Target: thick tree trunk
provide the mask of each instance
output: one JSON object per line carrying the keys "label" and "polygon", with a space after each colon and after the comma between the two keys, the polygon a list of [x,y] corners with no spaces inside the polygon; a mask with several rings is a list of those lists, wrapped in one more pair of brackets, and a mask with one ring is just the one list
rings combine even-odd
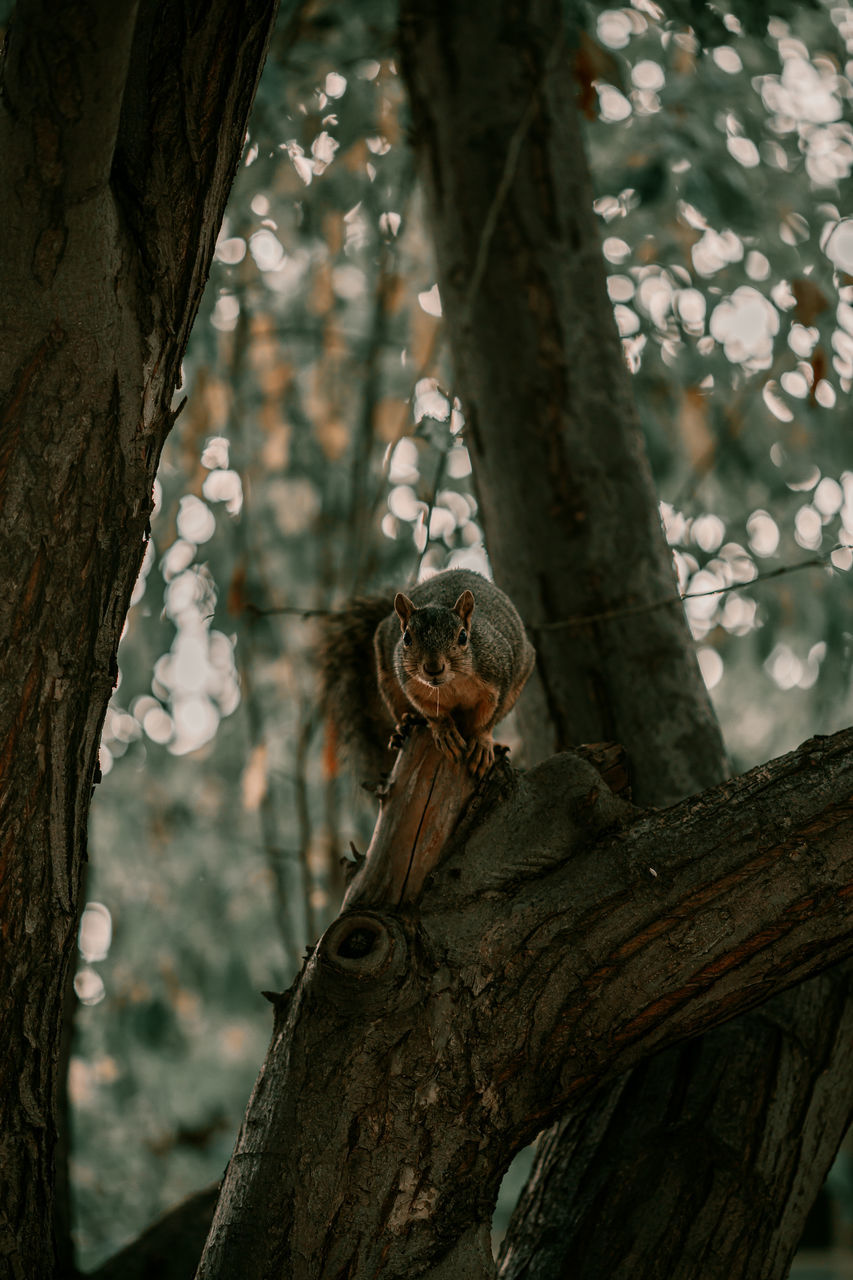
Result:
{"label": "thick tree trunk", "polygon": [[[643,813],[613,796],[591,764],[572,754],[559,755],[521,776],[500,765],[482,801],[463,821],[418,901],[398,910],[371,909],[369,898],[338,918],[320,941],[290,992],[278,1001],[273,1038],[231,1159],[198,1280],[250,1280],[418,1277],[489,1277],[493,1272],[487,1232],[497,1187],[510,1157],[544,1124],[656,1050],[714,1025],[853,951],[853,805],[853,734],[852,730],[820,741],[667,811]],[[419,767],[416,734],[404,750],[402,770]],[[407,863],[409,846],[388,854]]]}
{"label": "thick tree trunk", "polygon": [[171,400],[236,164],[275,9],[274,0],[251,0],[246,4],[142,1],[140,6],[104,0],[21,0],[14,13],[2,67],[0,153],[3,159],[0,324],[0,543],[4,588],[0,609],[0,651],[4,656],[4,694],[0,702],[0,772],[4,781],[0,817],[0,995],[4,1050],[0,1067],[0,1277],[51,1277],[57,1262],[52,1200],[56,1146],[57,1070],[64,990],[75,951],[87,817],[103,717],[117,674],[116,651],[131,592],[146,546],[153,479],[162,444],[173,420]]}
{"label": "thick tree trunk", "polygon": [[[535,758],[557,744],[612,737],[628,747],[636,800],[664,805],[722,778],[726,764],[680,608],[609,301],[573,92],[571,53],[556,0],[530,4],[404,0],[401,35],[419,156],[434,227],[441,297],[455,357],[489,552],[499,581],[517,603],[537,645],[543,697],[523,723],[525,745]],[[594,1103],[584,1124],[576,1113],[542,1146],[527,1211],[512,1227],[505,1275],[564,1276],[571,1267],[586,1276],[740,1276],[763,1280],[782,1273],[849,1117],[851,1098],[845,1046],[830,1030],[848,1025],[848,976],[841,974],[810,997],[822,1005],[828,1038],[816,1040],[805,1001],[794,995],[717,1037],[659,1060]],[[681,1179],[691,1180],[703,1212],[667,1207]],[[790,1146],[774,1161],[765,1160],[769,1138],[788,1134]],[[664,1146],[656,1177],[633,1177]],[[727,1247],[716,1257],[721,1212],[727,1214]],[[623,1129],[620,1099],[630,1098],[632,1124]],[[599,1193],[589,1194],[593,1167]],[[803,1159],[796,1156],[804,1124]],[[738,1247],[754,1231],[751,1249]]]}
{"label": "thick tree trunk", "polygon": [[539,756],[583,742],[619,741],[629,752],[635,801],[665,805],[721,780],[726,772],[724,749],[685,624],[644,448],[633,394],[605,285],[605,274],[575,104],[571,54],[558,0],[453,3],[447,0],[403,4],[401,39],[417,149],[433,228],[442,305],[454,355],[488,550],[498,578],[519,609],[537,648],[537,673],[547,714],[526,717],[524,743]]}

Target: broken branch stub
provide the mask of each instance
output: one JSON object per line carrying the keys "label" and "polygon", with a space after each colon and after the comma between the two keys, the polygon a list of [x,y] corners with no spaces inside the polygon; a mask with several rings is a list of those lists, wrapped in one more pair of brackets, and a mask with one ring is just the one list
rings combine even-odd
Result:
{"label": "broken branch stub", "polygon": [[427,877],[437,864],[443,850],[478,783],[462,764],[454,764],[441,755],[428,729],[420,728],[411,732],[398,756],[387,784],[378,791],[380,811],[363,866],[353,879],[344,899],[343,911],[358,907],[395,907],[418,898]]}

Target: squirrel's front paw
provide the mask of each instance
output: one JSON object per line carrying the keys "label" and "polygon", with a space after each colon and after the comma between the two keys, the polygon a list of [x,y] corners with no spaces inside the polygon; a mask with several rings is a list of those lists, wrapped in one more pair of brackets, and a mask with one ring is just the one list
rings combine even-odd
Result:
{"label": "squirrel's front paw", "polygon": [[475,777],[482,779],[492,767],[495,757],[495,746],[491,733],[475,736],[470,743],[467,750],[467,762],[469,770]]}
{"label": "squirrel's front paw", "polygon": [[426,723],[425,718],[417,712],[406,712],[394,728],[388,744],[389,750],[399,750],[403,748],[406,740],[414,728],[421,726]]}
{"label": "squirrel's front paw", "polygon": [[452,720],[448,720],[437,723],[431,723],[431,729],[435,743],[440,752],[453,763],[459,763],[463,758],[466,746],[465,740]]}

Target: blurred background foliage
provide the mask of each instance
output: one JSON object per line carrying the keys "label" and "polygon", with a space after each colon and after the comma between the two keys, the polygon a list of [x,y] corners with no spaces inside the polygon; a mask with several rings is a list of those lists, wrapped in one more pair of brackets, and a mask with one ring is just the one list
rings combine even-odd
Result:
{"label": "blurred background foliage", "polygon": [[[364,848],[372,807],[334,768],[317,705],[315,617],[357,591],[404,585],[422,573],[458,564],[487,569],[465,442],[464,408],[456,399],[423,209],[406,140],[407,108],[394,60],[395,5],[389,0],[313,0],[273,41],[205,297],[184,363],[185,406],[161,459],[150,545],[121,646],[119,683],[106,721],[91,832],[91,866],[81,934],[75,1036],[70,1068],[76,1237],[84,1268],[109,1255],[183,1195],[222,1174],[272,1023],[260,990],[289,986],[305,949],[337,909],[349,840]],[[852,721],[849,586],[853,521],[850,397],[853,380],[853,227],[847,220],[853,162],[853,11],[848,4],[776,5],[759,19],[696,3],[636,0],[627,8],[583,8],[575,66],[617,323],[631,369],[679,578],[703,670],[739,770]],[[833,1178],[838,1202],[850,1217],[850,1169],[841,1161]]]}

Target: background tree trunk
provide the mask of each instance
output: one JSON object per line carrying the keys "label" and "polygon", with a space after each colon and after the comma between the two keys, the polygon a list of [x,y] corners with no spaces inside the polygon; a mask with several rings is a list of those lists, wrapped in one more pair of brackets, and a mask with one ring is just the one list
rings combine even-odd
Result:
{"label": "background tree trunk", "polygon": [[617,740],[628,750],[636,802],[666,804],[720,780],[726,769],[721,737],[699,671],[675,585],[671,554],[664,539],[630,383],[605,286],[605,273],[577,117],[569,42],[558,3],[433,3],[403,5],[401,31],[403,66],[413,111],[415,145],[428,196],[444,315],[451,338],[487,546],[499,580],[519,608],[537,648],[537,671],[546,715],[527,716],[523,737],[537,758],[581,742]]}
{"label": "background tree trunk", "polygon": [[0,550],[5,588],[0,606],[0,650],[4,655],[5,695],[0,703],[0,770],[4,781],[0,822],[0,984],[4,1049],[0,1072],[0,1276],[50,1277],[65,1249],[56,1242],[52,1202],[57,1134],[56,1098],[63,998],[75,951],[89,804],[104,713],[117,677],[116,651],[132,588],[145,552],[154,473],[173,416],[171,404],[186,340],[200,298],[275,13],[274,0],[252,0],[244,5],[143,0],[142,5],[21,0],[15,10],[3,61],[0,148],[3,160],[0,326]]}
{"label": "background tree trunk", "polygon": [[[468,4],[403,2],[401,32],[404,70],[412,104],[415,141],[433,222],[441,297],[452,344],[487,544],[497,578],[518,606],[536,644],[541,688],[538,707],[527,693],[520,707],[525,748],[538,758],[554,745],[611,738],[627,746],[636,802],[666,805],[725,776],[724,755],[681,610],[611,308],[574,97],[571,41],[556,0]],[[847,970],[803,996],[795,992],[729,1029],[661,1058],[596,1102],[587,1116],[572,1115],[542,1146],[530,1189],[510,1233],[503,1275],[561,1277],[575,1267],[586,1276],[783,1276],[805,1220],[850,1118],[851,1096],[844,1031],[850,1022]],[[676,1198],[686,1182],[692,1187],[691,1205]]]}

